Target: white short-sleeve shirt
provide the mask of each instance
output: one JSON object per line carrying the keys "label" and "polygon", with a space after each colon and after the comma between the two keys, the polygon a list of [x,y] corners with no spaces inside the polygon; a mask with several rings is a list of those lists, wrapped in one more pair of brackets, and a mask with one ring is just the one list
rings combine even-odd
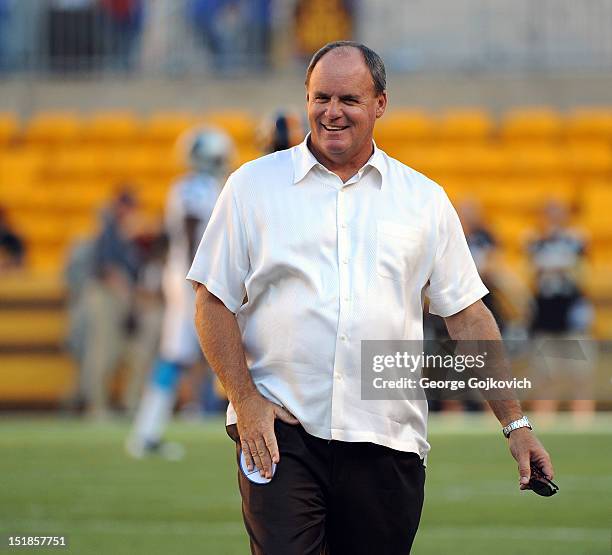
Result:
{"label": "white short-sleeve shirt", "polygon": [[[265,397],[289,409],[309,433],[320,438],[354,442],[366,441],[425,456],[429,449],[426,437],[427,404],[425,400],[361,400],[360,361],[362,339],[423,339],[423,298],[429,296],[431,313],[447,317],[469,306],[488,292],[478,275],[456,213],[442,188],[421,174],[376,149],[367,163],[347,183],[318,163],[307,146],[308,137],[301,145],[248,162],[232,174],[224,187],[189,272],[188,279],[202,283],[237,316],[249,368],[256,387]],[[227,424],[237,422],[232,406],[228,408]]]}

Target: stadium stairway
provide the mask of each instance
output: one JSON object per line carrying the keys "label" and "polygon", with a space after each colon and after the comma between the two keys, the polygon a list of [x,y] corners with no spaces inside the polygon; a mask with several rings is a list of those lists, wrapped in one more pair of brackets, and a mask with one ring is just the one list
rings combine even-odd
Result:
{"label": "stadium stairway", "polygon": [[27,406],[55,406],[70,395],[75,381],[75,368],[64,348],[67,326],[67,317],[65,309],[65,289],[59,277],[41,277],[28,272],[17,272],[0,278],[0,406],[8,407]]}

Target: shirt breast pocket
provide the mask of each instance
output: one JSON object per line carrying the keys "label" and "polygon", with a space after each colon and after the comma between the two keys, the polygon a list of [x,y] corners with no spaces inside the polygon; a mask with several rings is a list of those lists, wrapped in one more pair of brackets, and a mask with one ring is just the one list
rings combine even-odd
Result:
{"label": "shirt breast pocket", "polygon": [[406,281],[417,265],[422,251],[423,239],[423,232],[419,227],[384,221],[377,221],[377,258],[376,262],[377,272],[382,277],[399,281]]}

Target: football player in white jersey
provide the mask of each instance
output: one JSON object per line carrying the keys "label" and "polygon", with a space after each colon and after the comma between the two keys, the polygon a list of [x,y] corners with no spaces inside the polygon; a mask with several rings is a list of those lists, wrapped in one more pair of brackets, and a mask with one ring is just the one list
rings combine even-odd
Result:
{"label": "football player in white jersey", "polygon": [[179,378],[182,370],[195,364],[202,356],[194,326],[194,314],[195,300],[192,286],[185,278],[196,250],[207,224],[228,171],[233,148],[230,138],[220,130],[209,128],[193,130],[180,139],[180,143],[187,152],[192,171],[178,180],[171,188],[166,204],[165,225],[169,246],[163,278],[163,288],[165,300],[165,311],[158,357],[153,367],[150,382],[145,391],[136,415],[134,425],[126,444],[128,453],[138,458],[151,453],[157,453],[171,459],[181,458],[183,454],[182,446],[162,441],[164,432],[172,414]]}

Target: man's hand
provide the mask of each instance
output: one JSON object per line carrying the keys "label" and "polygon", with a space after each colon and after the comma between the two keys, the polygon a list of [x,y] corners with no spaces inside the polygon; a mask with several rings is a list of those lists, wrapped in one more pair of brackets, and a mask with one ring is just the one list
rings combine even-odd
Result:
{"label": "man's hand", "polygon": [[531,463],[541,469],[543,473],[548,479],[552,480],[554,476],[554,472],[549,455],[534,434],[527,428],[520,428],[510,433],[509,442],[509,448],[518,465],[520,479],[519,484],[521,490],[529,489],[528,485],[531,477]]}
{"label": "man's hand", "polygon": [[274,420],[278,418],[289,424],[296,425],[300,422],[284,408],[268,400],[256,391],[238,403],[234,405],[237,415],[237,426],[240,438],[241,448],[244,455],[248,471],[253,470],[253,463],[260,469],[260,473],[264,478],[272,479],[272,463],[278,463],[280,459],[279,451],[274,430]]}

